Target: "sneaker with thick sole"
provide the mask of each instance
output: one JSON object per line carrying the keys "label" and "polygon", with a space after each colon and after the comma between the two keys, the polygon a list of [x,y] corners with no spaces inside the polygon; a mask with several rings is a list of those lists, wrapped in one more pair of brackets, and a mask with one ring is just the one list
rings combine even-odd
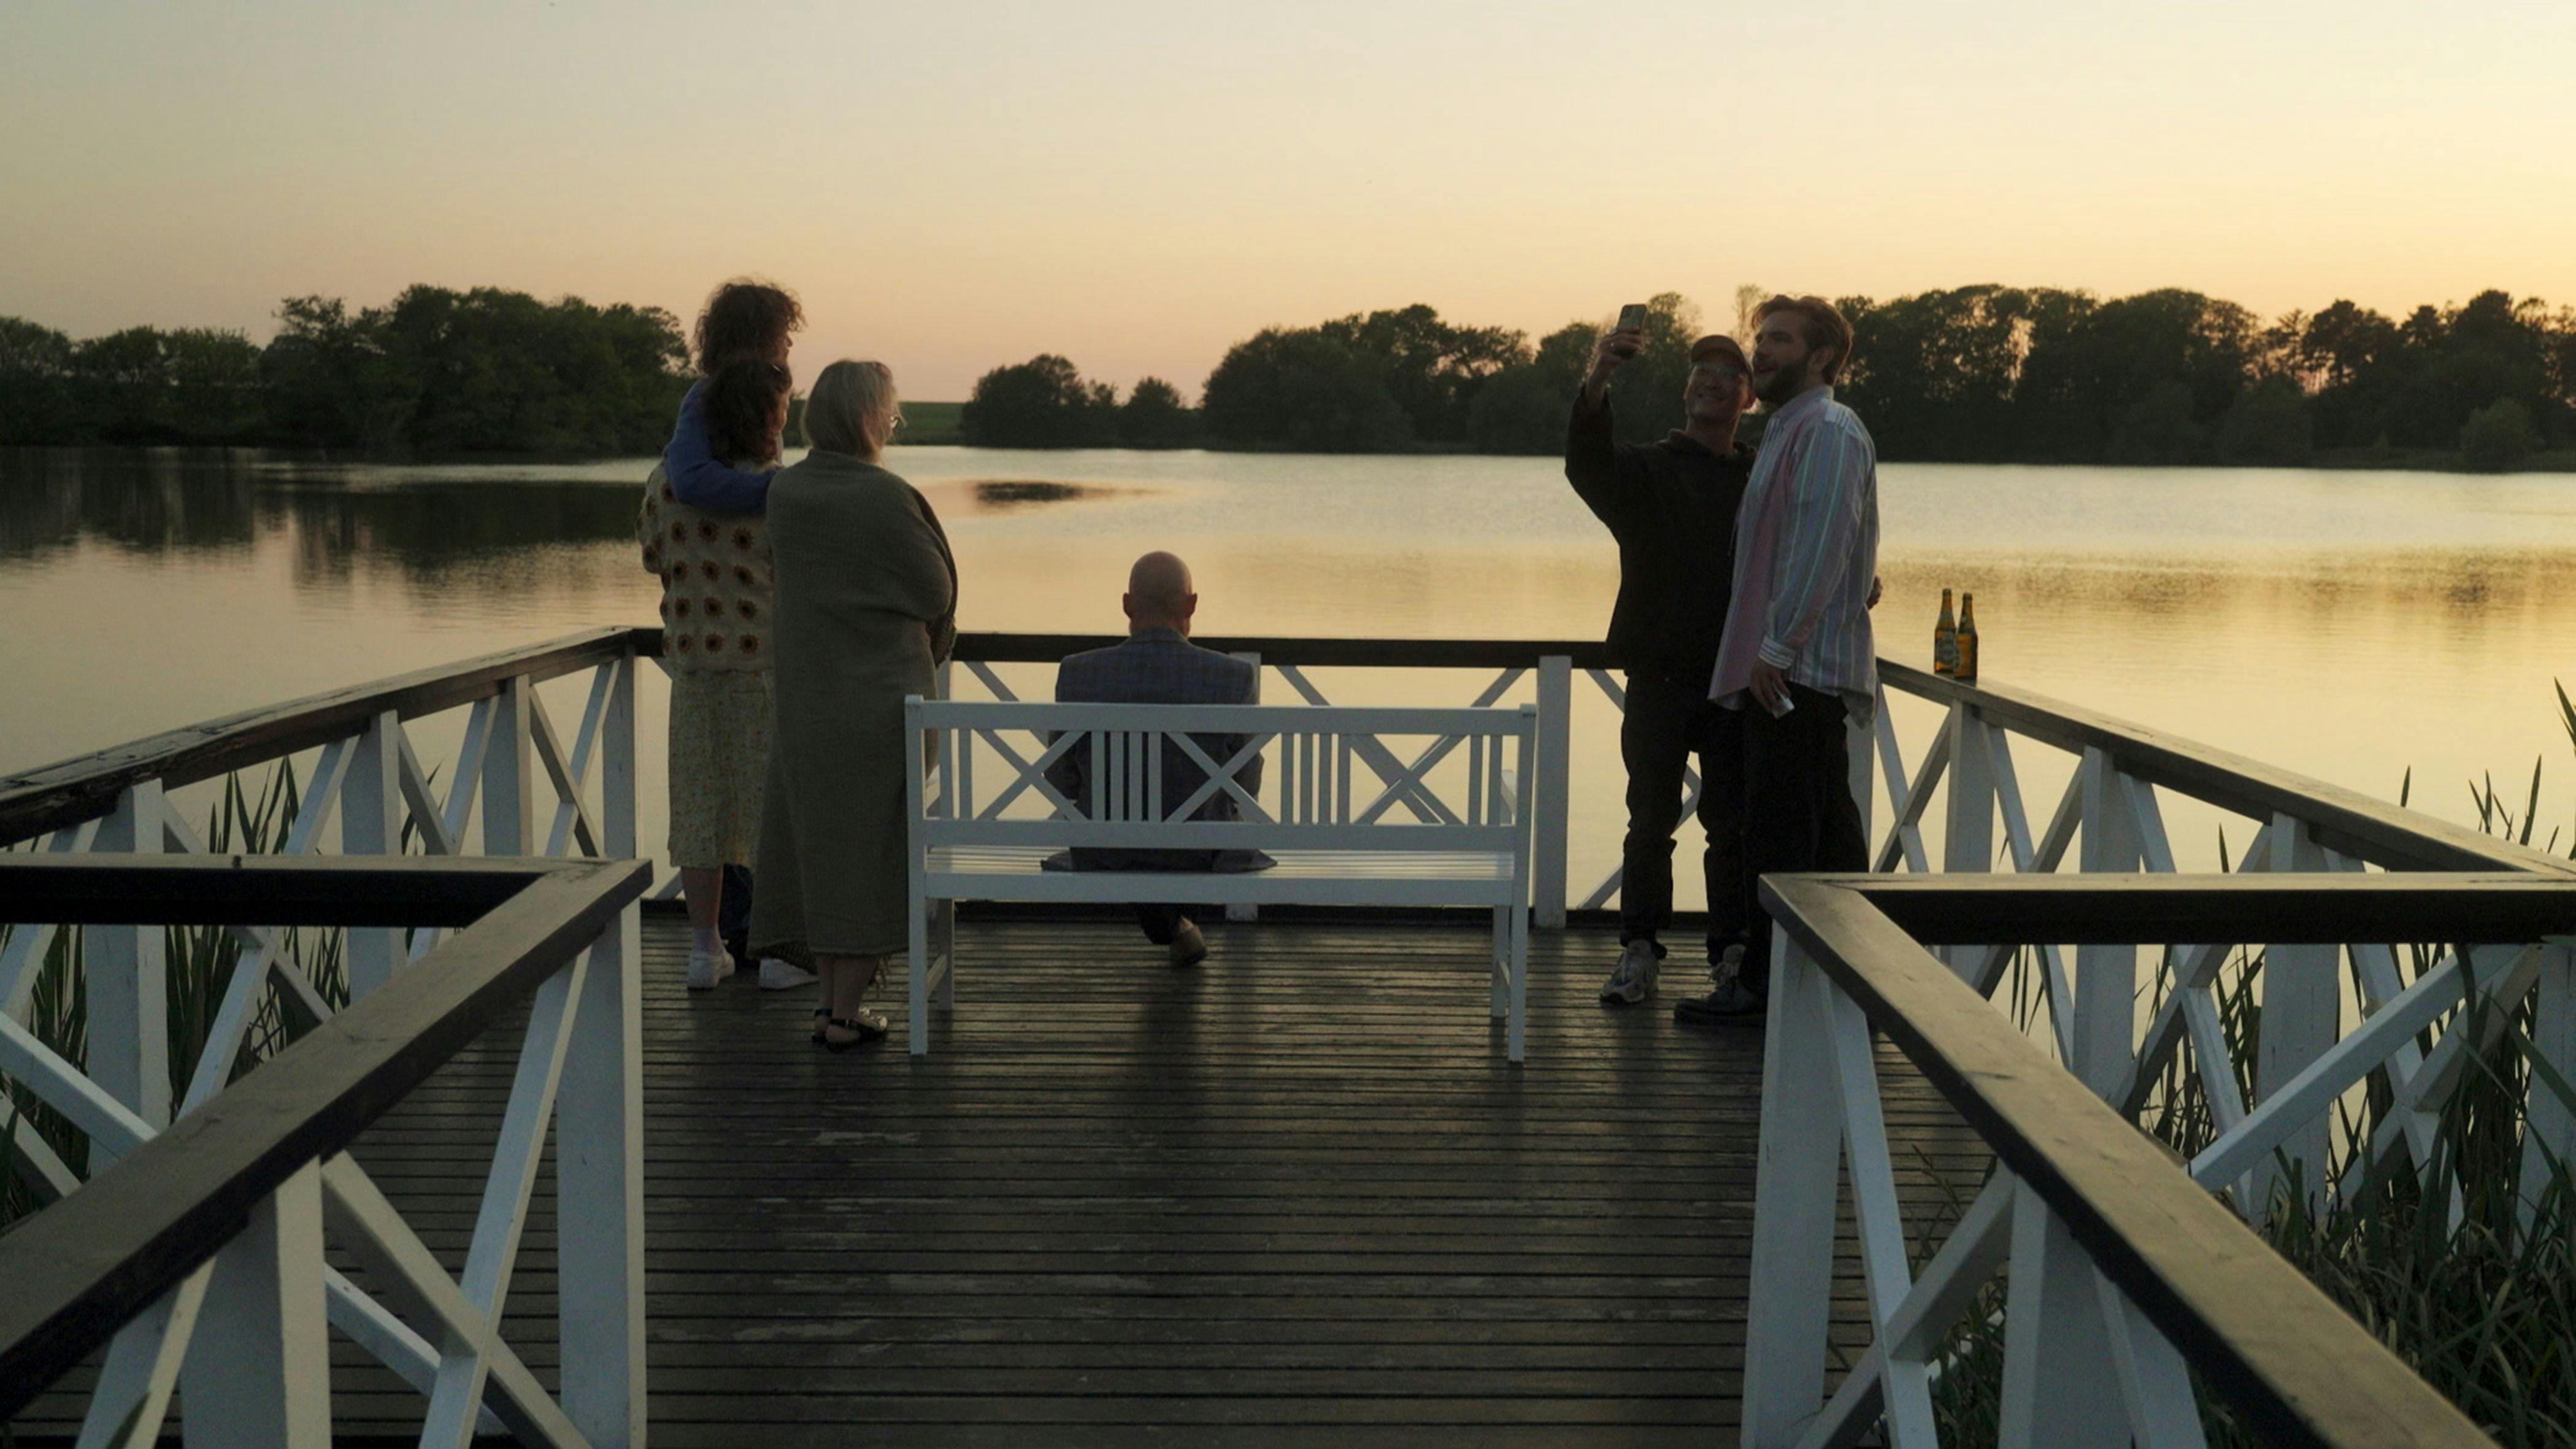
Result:
{"label": "sneaker with thick sole", "polygon": [[735,972],[732,956],[720,947],[710,953],[693,947],[689,959],[686,980],[687,988],[693,992],[712,989]]}
{"label": "sneaker with thick sole", "polygon": [[813,983],[817,978],[814,974],[780,958],[764,957],[759,961],[758,982],[761,989],[774,991],[792,989]]}
{"label": "sneaker with thick sole", "polygon": [[1654,942],[1641,939],[1626,943],[1610,977],[1599,992],[1599,1000],[1606,1005],[1631,1005],[1643,1003],[1655,996],[1660,960]]}

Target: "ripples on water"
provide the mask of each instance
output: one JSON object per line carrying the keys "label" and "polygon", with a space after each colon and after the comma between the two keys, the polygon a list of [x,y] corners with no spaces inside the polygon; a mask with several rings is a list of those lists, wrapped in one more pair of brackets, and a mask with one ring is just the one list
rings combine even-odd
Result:
{"label": "ripples on water", "polygon": [[[2466,778],[2491,768],[2525,792],[2534,757],[2548,756],[2543,821],[2569,822],[2576,761],[2556,723],[2551,678],[2576,679],[2576,477],[1887,465],[1883,470],[1883,653],[1921,660],[1942,586],[1976,590],[1988,675],[2390,797],[2411,765],[2421,806],[2468,818]],[[0,603],[18,624],[1,641],[0,769],[20,767],[236,709],[596,624],[649,621],[656,597],[630,539],[646,461],[388,465],[165,451],[0,450]],[[941,510],[960,560],[965,628],[1112,632],[1127,562],[1148,547],[1180,550],[1197,570],[1205,630],[1235,633],[1595,638],[1617,583],[1611,546],[1547,459],[1004,452],[916,447],[890,458]],[[1466,699],[1476,682],[1355,676],[1327,685],[1351,698]],[[1589,750],[1579,834],[1616,833],[1615,755]],[[2044,751],[2023,767],[2035,813],[2058,772]]]}

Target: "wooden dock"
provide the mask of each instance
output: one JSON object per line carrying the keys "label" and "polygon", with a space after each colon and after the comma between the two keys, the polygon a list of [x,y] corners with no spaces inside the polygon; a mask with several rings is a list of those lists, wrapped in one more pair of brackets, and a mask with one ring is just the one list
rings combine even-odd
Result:
{"label": "wooden dock", "polygon": [[[1533,942],[1529,1062],[1514,1069],[1486,1012],[1486,933],[1468,925],[1269,922],[1211,927],[1212,958],[1178,973],[1121,920],[970,919],[960,930],[958,1008],[924,1061],[906,1055],[898,979],[881,990],[897,1025],[889,1041],[835,1057],[806,1041],[813,991],[682,990],[685,933],[673,915],[649,914],[645,925],[650,1433],[657,1446],[835,1444],[1706,1444],[1737,1415],[1763,1033],[1680,1029],[1663,1008],[1605,1011],[1593,997],[1617,946],[1603,931],[1541,932]],[[451,1269],[462,1258],[519,1036],[504,1025],[371,1130],[357,1155]],[[1881,1047],[1883,1089],[1911,1210],[1943,1221],[1983,1172],[1984,1151],[1892,1049]],[[506,1336],[551,1386],[556,1218],[543,1178],[508,1301]],[[336,1344],[334,1415],[346,1436],[416,1434],[422,1399],[348,1343]],[[57,1392],[17,1422],[21,1436],[59,1434],[79,1401]],[[1675,953],[1666,996],[1699,986],[1693,953]],[[1868,1336],[1853,1301],[1849,1341]]]}

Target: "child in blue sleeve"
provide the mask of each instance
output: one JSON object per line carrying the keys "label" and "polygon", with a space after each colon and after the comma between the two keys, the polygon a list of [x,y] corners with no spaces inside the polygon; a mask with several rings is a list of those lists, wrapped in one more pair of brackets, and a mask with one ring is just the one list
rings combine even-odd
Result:
{"label": "child in blue sleeve", "polygon": [[682,402],[675,430],[663,458],[665,474],[679,501],[710,512],[732,514],[765,512],[769,475],[733,469],[715,457],[709,440],[704,407],[705,380],[730,359],[757,355],[786,366],[794,332],[805,323],[801,307],[794,295],[773,284],[742,277],[723,284],[710,297],[696,324],[693,351],[698,378]]}

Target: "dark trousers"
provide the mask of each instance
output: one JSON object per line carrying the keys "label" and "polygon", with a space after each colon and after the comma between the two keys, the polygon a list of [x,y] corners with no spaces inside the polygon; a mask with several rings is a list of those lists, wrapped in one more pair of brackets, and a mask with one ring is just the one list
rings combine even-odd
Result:
{"label": "dark trousers", "polygon": [[1709,913],[1708,952],[1713,962],[1727,944],[1743,939],[1745,884],[1739,805],[1743,798],[1742,724],[1736,712],[1720,708],[1707,698],[1709,682],[1705,672],[1676,675],[1630,672],[1620,746],[1628,777],[1621,899],[1621,941],[1654,940],[1672,921],[1674,835],[1682,812],[1685,763],[1696,756],[1704,783],[1696,813],[1706,838],[1704,866]]}
{"label": "dark trousers", "polygon": [[738,958],[747,955],[747,940],[752,899],[753,878],[748,866],[729,864],[721,868],[721,895],[718,916],[718,936]]}
{"label": "dark trousers", "polygon": [[1749,698],[1743,706],[1746,870],[1742,879],[1744,919],[1755,925],[1738,980],[1750,991],[1767,994],[1772,929],[1757,900],[1761,874],[1866,871],[1867,847],[1858,807],[1850,788],[1845,705],[1841,697],[1790,684],[1794,709],[1778,719]]}
{"label": "dark trousers", "polygon": [[1142,930],[1152,945],[1167,946],[1173,942],[1179,925],[1191,916],[1190,908],[1178,905],[1155,905],[1138,903],[1133,907]]}

